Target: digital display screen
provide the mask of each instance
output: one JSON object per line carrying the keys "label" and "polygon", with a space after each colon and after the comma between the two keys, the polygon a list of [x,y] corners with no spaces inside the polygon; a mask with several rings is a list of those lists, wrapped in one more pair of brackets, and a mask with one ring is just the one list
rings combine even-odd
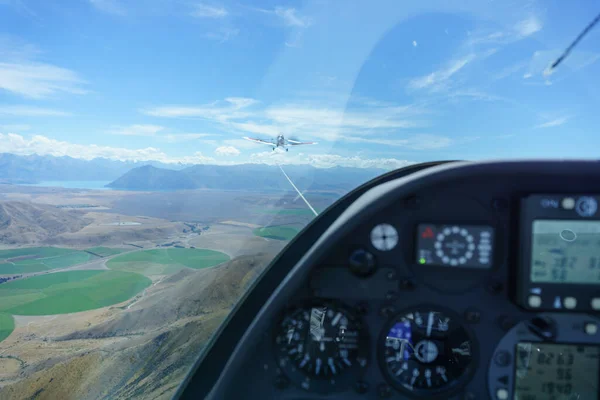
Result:
{"label": "digital display screen", "polygon": [[600,221],[562,220],[533,220],[532,231],[531,271],[530,277],[532,283],[561,283],[584,284],[600,284]]}
{"label": "digital display screen", "polygon": [[517,344],[516,352],[514,400],[567,400],[576,399],[599,400],[600,347],[587,345],[554,344],[522,342]]}
{"label": "digital display screen", "polygon": [[420,224],[417,228],[417,263],[423,265],[432,265],[454,267],[479,268],[491,268],[493,258],[494,232],[493,227],[476,225],[446,225]]}

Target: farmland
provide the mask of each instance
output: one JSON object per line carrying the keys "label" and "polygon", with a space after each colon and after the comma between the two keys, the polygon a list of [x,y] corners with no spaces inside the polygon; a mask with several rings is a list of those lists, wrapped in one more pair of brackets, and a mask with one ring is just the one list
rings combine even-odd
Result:
{"label": "farmland", "polygon": [[59,268],[65,268],[86,262],[95,259],[93,255],[86,252],[72,249],[49,247],[34,247],[30,248],[26,248],[6,250],[0,250],[0,275],[15,274],[22,274],[38,272]]}
{"label": "farmland", "polygon": [[86,251],[92,253],[101,257],[108,257],[114,255],[120,254],[125,250],[123,249],[115,248],[111,248],[100,246],[96,247],[94,247],[86,249]]}
{"label": "farmland", "polygon": [[305,208],[290,208],[286,209],[282,208],[275,208],[271,209],[256,209],[256,212],[260,214],[265,214],[283,216],[305,216],[312,217],[313,215],[312,210]]}
{"label": "farmland", "polygon": [[12,315],[4,313],[0,313],[0,342],[10,335],[14,329],[14,320],[12,316]]}
{"label": "farmland", "polygon": [[292,227],[280,226],[266,226],[268,227],[257,228],[252,232],[257,236],[258,236],[270,239],[281,240],[291,240],[298,232],[298,230]]}
{"label": "farmland", "polygon": [[217,265],[230,260],[229,256],[218,251],[203,249],[179,248],[169,248],[167,249],[156,249],[136,252],[125,254],[115,257],[107,262],[107,267],[114,270],[127,271],[142,273],[146,275],[162,275],[176,272],[184,268],[200,269]]}
{"label": "farmland", "polygon": [[151,280],[139,274],[117,271],[84,270],[86,271],[70,271],[41,275],[25,279],[13,281],[0,285],[0,313],[23,315],[49,315],[79,312],[103,307],[122,302],[132,297],[151,284]]}

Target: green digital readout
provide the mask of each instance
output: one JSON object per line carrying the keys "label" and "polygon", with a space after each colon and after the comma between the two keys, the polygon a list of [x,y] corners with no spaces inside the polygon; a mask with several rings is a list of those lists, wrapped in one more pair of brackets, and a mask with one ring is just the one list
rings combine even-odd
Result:
{"label": "green digital readout", "polygon": [[598,376],[600,371],[600,350],[599,346],[519,342],[516,349],[515,376],[515,385],[514,400],[567,400],[576,399],[599,400]]}
{"label": "green digital readout", "polygon": [[532,229],[531,272],[530,278],[533,283],[561,283],[584,284],[600,284],[600,221],[546,220],[537,220],[533,222]]}

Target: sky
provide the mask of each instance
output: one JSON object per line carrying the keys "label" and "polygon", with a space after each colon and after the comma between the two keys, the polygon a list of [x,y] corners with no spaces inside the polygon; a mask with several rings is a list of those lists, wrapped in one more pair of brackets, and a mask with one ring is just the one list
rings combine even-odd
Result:
{"label": "sky", "polygon": [[[600,147],[600,78],[600,27],[593,29],[554,72],[547,68],[600,11],[596,1],[486,1],[308,0],[304,1],[72,0],[57,2],[29,0],[0,0],[0,152],[124,160],[217,164],[265,163],[310,164],[318,167],[345,166],[393,169],[415,162],[450,159],[477,159],[561,157],[597,158]],[[267,139],[279,135],[319,144],[293,147],[287,153],[245,140],[245,136]]]}

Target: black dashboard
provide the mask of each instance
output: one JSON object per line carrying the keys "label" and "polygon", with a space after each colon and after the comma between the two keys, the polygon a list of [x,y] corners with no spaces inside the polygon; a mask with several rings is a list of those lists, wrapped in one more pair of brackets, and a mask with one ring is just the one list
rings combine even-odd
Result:
{"label": "black dashboard", "polygon": [[274,262],[234,311],[182,388],[180,397],[213,399],[600,399],[600,164],[594,161],[454,162],[408,170],[367,186],[320,223],[308,228]]}

